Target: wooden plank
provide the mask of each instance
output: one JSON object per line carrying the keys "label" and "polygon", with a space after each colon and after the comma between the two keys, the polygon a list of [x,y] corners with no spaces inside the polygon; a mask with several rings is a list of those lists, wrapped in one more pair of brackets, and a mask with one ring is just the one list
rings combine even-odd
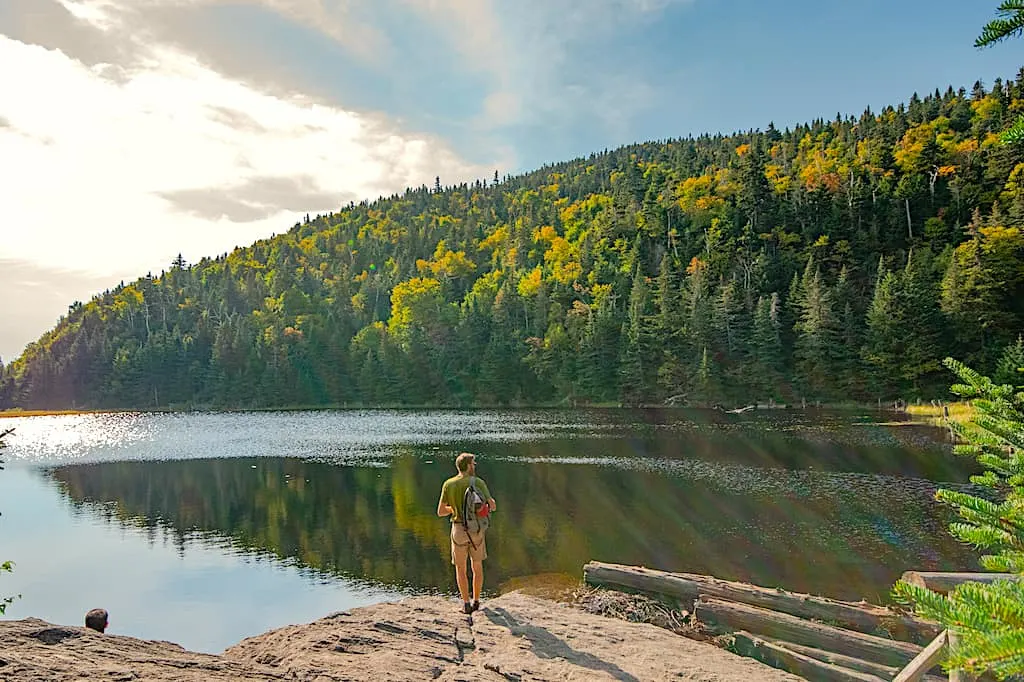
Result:
{"label": "wooden plank", "polygon": [[1020,580],[1021,576],[1011,573],[950,572],[934,572],[908,571],[903,574],[901,579],[906,582],[938,593],[945,594],[953,590],[957,585],[967,582],[976,582],[989,584],[998,580]]}
{"label": "wooden plank", "polygon": [[716,628],[721,631],[748,631],[767,638],[781,640],[825,650],[885,665],[903,667],[916,657],[923,647],[912,644],[809,621],[791,615],[744,604],[703,597],[696,604],[694,613],[698,621]]}
{"label": "wooden plank", "polygon": [[711,576],[682,573],[672,573],[640,567],[598,562],[590,562],[584,566],[584,580],[591,585],[642,592],[663,596],[682,601],[684,610],[691,610],[693,601],[703,595],[773,610],[803,618],[828,622],[869,634],[884,630],[899,639],[925,643],[934,638],[942,629],[938,626],[867,602],[856,603],[846,602],[743,583],[717,579]]}
{"label": "wooden plank", "polygon": [[898,673],[892,682],[916,682],[922,679],[929,670],[942,662],[946,655],[948,640],[947,631],[944,630],[905,667]]}
{"label": "wooden plank", "polygon": [[754,659],[778,669],[794,674],[812,682],[882,682],[888,678],[846,668],[816,659],[745,632],[740,631],[733,634],[733,643],[730,648],[734,653]]}

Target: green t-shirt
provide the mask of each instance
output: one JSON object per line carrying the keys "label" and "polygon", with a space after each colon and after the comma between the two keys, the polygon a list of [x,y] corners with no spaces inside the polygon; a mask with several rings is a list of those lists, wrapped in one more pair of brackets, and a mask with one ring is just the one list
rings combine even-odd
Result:
{"label": "green t-shirt", "polygon": [[487,503],[491,499],[491,495],[485,482],[480,477],[460,476],[454,476],[444,482],[441,492],[441,500],[448,504],[454,511],[451,519],[453,523],[461,521],[460,514],[466,491],[469,487],[471,478],[475,478],[476,489]]}

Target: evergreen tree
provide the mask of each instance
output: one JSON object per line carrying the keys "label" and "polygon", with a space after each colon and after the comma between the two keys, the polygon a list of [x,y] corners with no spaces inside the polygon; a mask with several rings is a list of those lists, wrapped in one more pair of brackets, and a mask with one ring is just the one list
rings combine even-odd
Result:
{"label": "evergreen tree", "polygon": [[951,650],[945,665],[951,669],[964,670],[971,674],[992,673],[1001,680],[1024,673],[1024,394],[1015,393],[1012,386],[997,384],[956,361],[947,358],[946,364],[962,381],[951,389],[964,400],[971,400],[978,414],[969,423],[952,425],[962,444],[956,447],[957,453],[974,456],[984,469],[983,475],[972,477],[972,482],[989,489],[991,495],[984,498],[941,488],[935,498],[955,508],[961,520],[950,525],[951,532],[958,540],[991,553],[981,556],[981,564],[989,571],[1019,574],[1021,580],[998,580],[990,584],[965,581],[945,596],[899,580],[894,587],[894,596],[900,601],[912,604],[919,615],[936,621],[958,636],[959,644]]}
{"label": "evergreen tree", "polygon": [[[975,47],[987,47],[1014,36],[1020,36],[1024,30],[1024,2],[1020,0],[1004,0],[997,8],[997,12],[1000,16],[984,26],[981,34],[975,41]],[[1003,133],[1002,140],[1007,143],[1018,143],[1024,140],[1024,114],[1017,119],[1012,127]]]}
{"label": "evergreen tree", "polygon": [[725,369],[722,379],[729,387],[742,387],[747,378],[749,348],[750,320],[741,298],[736,281],[733,280],[721,286],[712,311],[712,331],[716,361]]}
{"label": "evergreen tree", "polygon": [[831,397],[835,392],[832,380],[833,358],[837,336],[837,328],[831,289],[823,280],[820,269],[814,266],[813,260],[809,260],[801,283],[800,314],[796,327],[798,334],[796,349],[798,375],[806,396],[819,399]]}
{"label": "evergreen tree", "polygon": [[944,322],[941,314],[937,292],[937,283],[930,278],[926,252],[912,252],[901,276],[900,290],[904,311],[903,320],[906,327],[903,335],[906,340],[900,373],[914,395],[920,395],[923,389],[934,386],[940,366],[937,358],[941,357],[944,349],[942,341]]}
{"label": "evergreen tree", "polygon": [[753,335],[754,363],[750,377],[759,395],[774,398],[782,398],[784,382],[783,375],[785,358],[782,342],[780,310],[781,306],[778,294],[773,292],[770,297],[762,296],[758,300],[754,318]]}
{"label": "evergreen tree", "polygon": [[904,312],[900,301],[899,282],[896,274],[886,269],[883,264],[879,267],[878,278],[872,301],[867,313],[867,337],[864,351],[865,360],[872,370],[872,381],[876,391],[880,397],[892,397],[903,388],[898,381],[905,323],[901,318]]}
{"label": "evergreen tree", "polygon": [[718,370],[706,346],[701,352],[691,384],[693,388],[692,399],[701,404],[716,404],[721,398],[720,382],[718,376]]}
{"label": "evergreen tree", "polygon": [[1024,384],[1024,336],[1018,336],[1016,342],[1007,346],[998,364],[994,378],[995,382],[999,384],[1006,384],[1018,387]]}
{"label": "evergreen tree", "polygon": [[639,404],[648,399],[653,385],[657,359],[654,346],[655,338],[651,328],[651,313],[649,309],[649,289],[646,281],[639,272],[635,275],[629,302],[628,318],[623,327],[622,336],[624,340],[623,354],[619,367],[621,382],[620,395],[627,404]]}

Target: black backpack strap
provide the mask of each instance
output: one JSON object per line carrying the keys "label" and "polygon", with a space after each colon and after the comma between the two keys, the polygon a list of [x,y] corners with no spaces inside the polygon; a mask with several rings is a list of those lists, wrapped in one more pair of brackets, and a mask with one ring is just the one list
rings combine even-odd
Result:
{"label": "black backpack strap", "polygon": [[462,522],[466,531],[467,538],[474,551],[476,550],[476,546],[473,540],[472,535],[469,531],[468,526],[468,514],[472,512],[475,514],[475,509],[470,510],[467,505],[466,501],[469,495],[470,491],[476,492],[475,481],[475,476],[470,477],[470,484],[463,496],[463,507]]}
{"label": "black backpack strap", "polygon": [[461,507],[462,507],[460,516],[462,524],[466,530],[468,536],[468,515],[469,511],[467,504],[467,498],[469,494],[469,491],[474,489],[473,482],[476,477],[470,477],[470,484],[464,492]]}

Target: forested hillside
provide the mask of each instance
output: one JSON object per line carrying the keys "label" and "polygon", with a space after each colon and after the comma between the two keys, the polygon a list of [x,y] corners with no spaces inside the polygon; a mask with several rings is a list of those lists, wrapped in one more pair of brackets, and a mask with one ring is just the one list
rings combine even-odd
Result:
{"label": "forested hillside", "polygon": [[0,405],[30,408],[360,404],[731,403],[759,400],[866,400],[945,396],[948,382],[938,360],[950,354],[987,373],[1024,365],[1024,347],[1019,341],[1024,311],[1024,146],[999,144],[998,136],[1024,109],[1024,69],[1016,81],[936,93],[878,112],[779,130],[641,144],[555,165],[518,177],[416,189],[299,223],[287,233],[194,265],[182,263],[71,306],[63,320],[2,372]]}

